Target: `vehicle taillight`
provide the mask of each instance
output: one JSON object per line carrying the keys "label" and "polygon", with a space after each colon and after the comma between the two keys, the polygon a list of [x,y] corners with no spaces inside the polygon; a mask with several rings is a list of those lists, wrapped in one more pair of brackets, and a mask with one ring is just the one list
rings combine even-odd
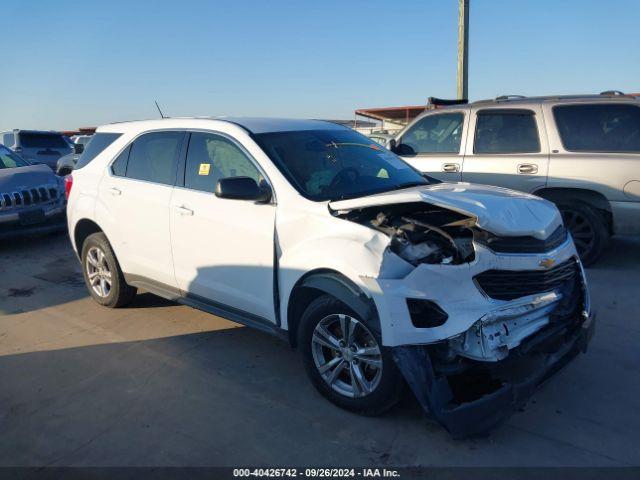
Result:
{"label": "vehicle taillight", "polygon": [[65,191],[65,195],[67,199],[69,198],[73,184],[73,178],[71,174],[68,175],[64,177]]}

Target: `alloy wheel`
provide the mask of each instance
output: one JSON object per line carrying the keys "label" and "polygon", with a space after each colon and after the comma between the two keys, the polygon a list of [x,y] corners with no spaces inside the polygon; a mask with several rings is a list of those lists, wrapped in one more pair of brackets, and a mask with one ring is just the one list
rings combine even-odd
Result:
{"label": "alloy wheel", "polygon": [[314,330],[311,342],[314,362],[317,369],[324,381],[335,391],[345,396],[354,398],[363,397],[373,392],[377,387],[382,376],[383,361],[380,348],[374,336],[362,322],[346,314],[332,314],[319,321]]}
{"label": "alloy wheel", "polygon": [[95,294],[102,298],[108,297],[112,287],[112,275],[107,262],[105,253],[99,247],[93,246],[88,250],[86,258],[86,267],[87,277],[90,285]]}
{"label": "alloy wheel", "polygon": [[592,225],[585,217],[578,212],[571,210],[563,210],[562,213],[563,220],[566,226],[569,230],[574,241],[577,250],[580,257],[583,258],[589,254],[594,247],[595,241],[595,233]]}

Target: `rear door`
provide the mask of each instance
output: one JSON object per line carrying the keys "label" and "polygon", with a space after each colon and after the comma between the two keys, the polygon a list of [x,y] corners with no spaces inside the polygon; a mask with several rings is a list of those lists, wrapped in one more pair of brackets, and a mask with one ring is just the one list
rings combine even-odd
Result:
{"label": "rear door", "polygon": [[450,110],[430,113],[416,121],[401,134],[397,141],[396,153],[413,166],[422,172],[440,180],[454,182],[460,181],[464,151],[464,139],[466,135],[468,120],[467,109]]}
{"label": "rear door", "polygon": [[186,135],[185,131],[157,131],[143,134],[134,140],[112,163],[100,186],[101,208],[107,210],[116,231],[109,236],[124,272],[153,280],[157,283],[176,288],[171,249],[169,221],[169,204],[177,173],[177,166]]}
{"label": "rear door", "polygon": [[469,132],[463,166],[462,180],[467,182],[500,186],[530,193],[546,185],[548,171],[549,153],[542,112],[539,106],[528,106],[524,108],[507,108],[503,107],[493,108],[474,108],[470,119]]}

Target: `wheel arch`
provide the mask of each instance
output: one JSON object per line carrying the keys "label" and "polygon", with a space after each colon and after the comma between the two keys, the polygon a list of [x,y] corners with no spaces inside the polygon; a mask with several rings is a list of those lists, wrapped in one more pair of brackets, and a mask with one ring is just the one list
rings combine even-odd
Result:
{"label": "wheel arch", "polygon": [[556,187],[544,188],[534,191],[534,194],[545,199],[557,204],[566,201],[573,201],[577,200],[582,201],[601,211],[605,217],[607,223],[607,227],[610,233],[612,233],[612,210],[608,199],[602,193],[589,189]]}
{"label": "wheel arch", "polygon": [[83,218],[77,222],[74,228],[73,237],[77,253],[79,257],[82,253],[82,247],[87,237],[95,233],[102,232],[104,231],[98,224],[93,221],[86,218]]}
{"label": "wheel arch", "polygon": [[373,300],[357,285],[346,276],[337,271],[328,269],[319,269],[308,272],[297,281],[291,292],[287,306],[287,323],[289,342],[294,348],[297,344],[298,329],[300,318],[310,302],[322,295],[328,294],[336,298],[350,307],[363,319],[368,321],[368,326],[372,328],[379,336],[381,331],[377,309]]}

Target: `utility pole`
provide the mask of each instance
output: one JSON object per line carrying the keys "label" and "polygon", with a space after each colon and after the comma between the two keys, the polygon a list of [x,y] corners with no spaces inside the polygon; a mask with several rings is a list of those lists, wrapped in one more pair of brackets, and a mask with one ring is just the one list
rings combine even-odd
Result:
{"label": "utility pole", "polygon": [[468,51],[469,29],[469,0],[459,0],[458,38],[457,80],[457,99],[468,99]]}

